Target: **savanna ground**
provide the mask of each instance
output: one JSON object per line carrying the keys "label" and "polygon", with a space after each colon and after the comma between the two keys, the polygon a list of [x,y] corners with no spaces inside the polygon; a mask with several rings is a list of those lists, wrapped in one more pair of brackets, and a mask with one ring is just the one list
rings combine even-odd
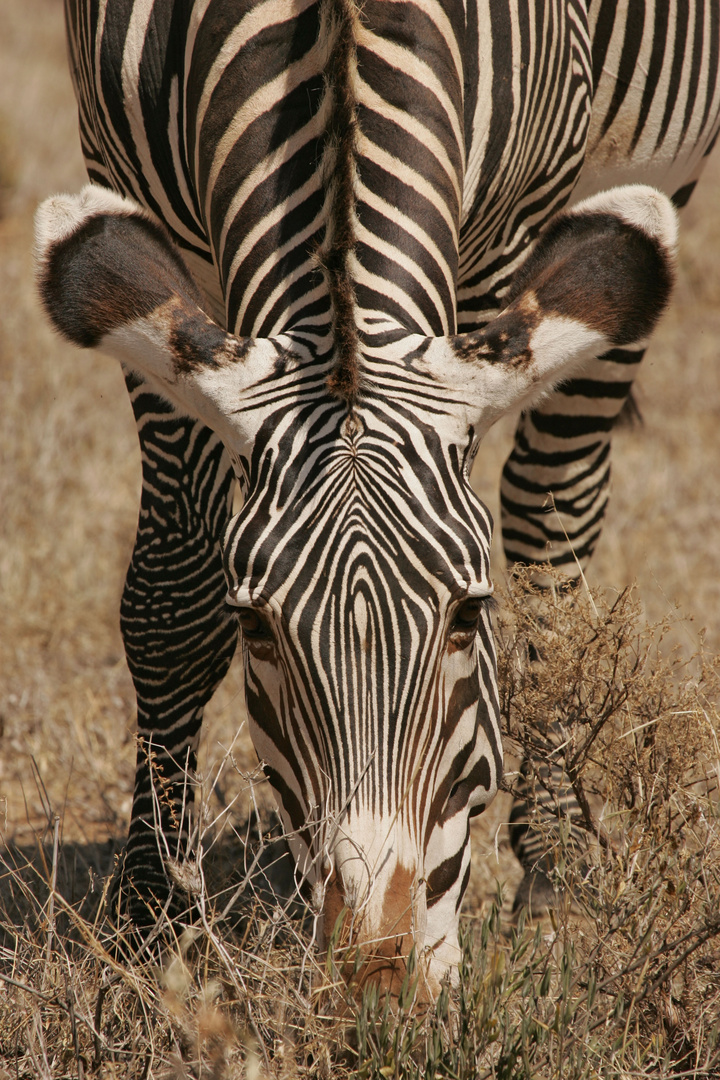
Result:
{"label": "savanna ground", "polygon": [[[720,651],[720,500],[716,489],[720,444],[720,152],[711,161],[683,222],[678,286],[638,380],[643,429],[616,433],[613,494],[606,529],[587,580],[593,597],[572,610],[553,604],[541,628],[508,596],[501,639],[504,700],[516,754],[523,743],[542,747],[547,722],[560,715],[581,720],[570,758],[600,839],[579,920],[567,914],[539,932],[508,930],[507,903],[520,876],[506,837],[509,795],[502,795],[477,823],[461,984],[425,1019],[367,1000],[352,1023],[339,1005],[333,965],[309,948],[307,927],[261,892],[239,901],[239,922],[219,918],[230,896],[204,906],[200,931],[162,953],[158,942],[134,958],[103,923],[102,890],[122,845],[129,815],[135,750],[133,697],[116,616],[138,510],[139,460],[134,425],[118,367],[105,359],[77,352],[50,334],[34,295],[31,260],[32,215],[39,200],[58,190],[76,191],[85,180],[66,65],[60,0],[0,0],[0,831],[0,1077],[129,1076],[720,1076],[720,862],[716,781],[720,755],[712,657]],[[200,769],[206,793],[206,849],[223,808],[230,828],[201,866],[211,879],[241,882],[248,836],[260,843],[251,804],[269,821],[269,802],[243,722],[241,678],[237,664],[208,709]],[[473,481],[497,517],[497,481],[512,432],[512,418],[493,430],[479,454]],[[539,679],[514,665],[526,634],[547,634],[546,663]],[[660,649],[642,627],[673,618]],[[572,858],[561,850],[557,874],[573,874]],[[493,906],[497,880],[504,884],[504,906]],[[599,824],[590,808],[605,805],[607,817]],[[619,592],[636,581],[634,598]],[[691,663],[679,668],[675,648]]]}

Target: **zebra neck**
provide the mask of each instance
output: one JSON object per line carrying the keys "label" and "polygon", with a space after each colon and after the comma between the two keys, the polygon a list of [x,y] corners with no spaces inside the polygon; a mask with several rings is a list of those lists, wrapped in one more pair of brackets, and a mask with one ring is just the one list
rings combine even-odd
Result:
{"label": "zebra neck", "polygon": [[355,291],[351,269],[352,254],[356,243],[355,214],[356,136],[357,132],[356,93],[357,64],[356,51],[358,12],[354,0],[325,0],[322,10],[320,36],[327,44],[328,55],[325,76],[330,104],[322,171],[326,197],[326,231],[318,256],[331,298],[335,362],[327,381],[328,388],[333,395],[353,406],[359,387],[358,338]]}
{"label": "zebra neck", "polygon": [[361,358],[363,335],[375,336],[380,325],[389,333],[441,336],[455,331],[457,256],[464,162],[462,46],[465,22],[457,10],[451,19],[440,1],[428,0],[421,13],[379,0],[322,0],[319,41],[325,86],[323,174],[325,235],[317,253],[330,299],[335,361],[327,383],[330,393],[352,407],[361,388],[364,363]]}

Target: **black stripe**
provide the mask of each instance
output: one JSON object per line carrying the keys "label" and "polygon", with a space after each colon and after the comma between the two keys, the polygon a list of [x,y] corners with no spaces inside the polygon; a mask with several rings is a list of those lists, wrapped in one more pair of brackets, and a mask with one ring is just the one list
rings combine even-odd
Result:
{"label": "black stripe", "polygon": [[611,102],[603,121],[600,135],[601,139],[605,136],[617,116],[635,76],[637,61],[642,41],[645,18],[645,0],[634,0],[634,2],[626,7],[627,15],[623,45]]}
{"label": "black stripe", "polygon": [[655,145],[656,150],[661,146],[665,138],[680,92],[683,74],[684,55],[688,31],[689,17],[689,3],[679,3],[677,7],[677,17],[673,28],[675,32],[672,42],[673,54],[670,77],[666,93],[666,105]]}
{"label": "black stripe", "polygon": [[650,59],[637,122],[630,145],[629,152],[633,153],[645,127],[650,111],[656,95],[668,41],[669,6],[661,2],[655,5],[655,21]]}
{"label": "black stripe", "polygon": [[687,85],[687,98],[679,146],[683,143],[687,134],[692,116],[697,106],[697,93],[703,57],[703,31],[705,0],[694,0],[694,12],[695,22],[689,76],[685,70],[683,80]]}

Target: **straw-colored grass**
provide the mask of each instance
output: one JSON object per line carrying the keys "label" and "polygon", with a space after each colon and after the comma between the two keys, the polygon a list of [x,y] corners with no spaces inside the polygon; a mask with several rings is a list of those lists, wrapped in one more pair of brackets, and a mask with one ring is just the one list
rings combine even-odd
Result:
{"label": "straw-colored grass", "polygon": [[[240,882],[272,818],[265,785],[250,782],[257,764],[247,734],[237,664],[208,710],[201,763],[208,827],[232,803],[224,836],[206,856],[208,882],[192,902],[205,905],[205,920],[172,948],[158,940],[144,955],[131,958],[101,904],[105,877],[111,873],[127,827],[135,756],[133,695],[118,628],[118,605],[138,511],[139,459],[131,414],[118,369],[107,360],[74,351],[51,334],[39,310],[31,278],[32,217],[37,201],[56,190],[76,190],[85,182],[65,58],[60,0],[0,0],[0,695],[0,816],[6,864],[1,883],[0,1077],[301,1075],[424,1076],[556,1076],[709,1075],[718,1023],[716,923],[718,909],[717,802],[711,787],[698,785],[699,769],[712,781],[717,720],[710,692],[664,668],[665,652],[639,673],[632,706],[611,715],[578,765],[592,815],[607,797],[606,844],[596,850],[582,924],[506,939],[506,908],[492,912],[497,877],[505,886],[505,905],[520,875],[506,839],[510,794],[502,794],[476,824],[473,876],[468,896],[467,954],[459,991],[445,996],[429,1020],[383,1016],[384,1004],[368,1004],[349,1035],[330,968],[310,945],[312,926],[256,885],[225,920],[217,914],[229,900],[211,881]],[[664,638],[696,655],[703,626],[708,655],[720,651],[720,506],[715,489],[715,464],[720,458],[720,258],[720,156],[716,155],[685,216],[678,288],[639,378],[644,428],[616,434],[614,457],[615,488],[604,536],[588,576],[599,610],[604,585],[621,589],[636,578],[641,611],[657,622],[679,603],[684,616]],[[518,669],[506,665],[504,691],[517,754],[524,740],[542,739],[542,724],[559,684],[573,710],[568,655],[548,649],[541,683],[527,684]],[[493,430],[479,456],[473,482],[492,507],[513,421]],[[642,617],[621,641],[614,622],[605,623],[603,663],[642,633]],[[574,649],[593,624],[586,612],[574,629],[555,635]],[[267,870],[282,896],[291,875]],[[520,704],[536,726],[519,727]],[[630,736],[639,716],[650,727]]]}
{"label": "straw-colored grass", "polygon": [[[245,816],[232,804],[216,816],[209,796],[230,771],[253,803],[260,777],[240,773],[230,750],[199,796],[189,864],[182,880],[189,914],[170,925],[161,910],[150,938],[141,942],[117,917],[107,900],[109,878],[72,874],[72,847],[59,844],[59,818],[50,819],[33,852],[8,846],[0,875],[0,1056],[22,1077],[100,1076],[238,1078],[503,1078],[708,1077],[720,1075],[720,726],[717,669],[697,656],[690,667],[661,650],[662,629],[646,629],[630,592],[606,602],[597,597],[527,597],[529,585],[513,583],[498,628],[503,710],[516,751],[548,756],[547,727],[566,724],[565,766],[579,800],[590,840],[581,858],[562,832],[553,836],[559,904],[546,924],[510,926],[502,916],[503,896],[468,914],[463,926],[463,955],[456,987],[445,986],[435,1007],[414,1007],[415,979],[408,977],[398,1000],[383,999],[371,988],[356,1002],[339,972],[360,957],[348,950],[317,950],[315,915],[298,891],[287,850],[262,815]],[[542,661],[526,662],[528,640],[544,655]]]}

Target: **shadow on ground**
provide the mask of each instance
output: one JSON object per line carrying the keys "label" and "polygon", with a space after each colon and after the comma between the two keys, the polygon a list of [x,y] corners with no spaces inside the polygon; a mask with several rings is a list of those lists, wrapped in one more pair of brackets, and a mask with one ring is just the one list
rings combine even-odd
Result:
{"label": "shadow on ground", "polygon": [[[124,835],[111,836],[104,842],[86,843],[60,840],[60,831],[49,826],[32,844],[5,842],[0,847],[0,944],[12,952],[12,939],[22,930],[28,932],[49,931],[51,924],[60,937],[72,936],[73,913],[86,925],[95,924],[117,911],[116,896],[123,858]],[[186,880],[192,891],[184,892],[191,923],[198,917],[198,901],[201,889],[205,903],[213,912],[213,923],[218,914],[230,932],[242,932],[247,920],[261,908],[300,921],[307,912],[305,890],[296,886],[294,861],[277,819],[259,820],[254,814],[242,824],[225,828],[200,855],[199,871],[191,872],[198,864],[192,863]]]}

